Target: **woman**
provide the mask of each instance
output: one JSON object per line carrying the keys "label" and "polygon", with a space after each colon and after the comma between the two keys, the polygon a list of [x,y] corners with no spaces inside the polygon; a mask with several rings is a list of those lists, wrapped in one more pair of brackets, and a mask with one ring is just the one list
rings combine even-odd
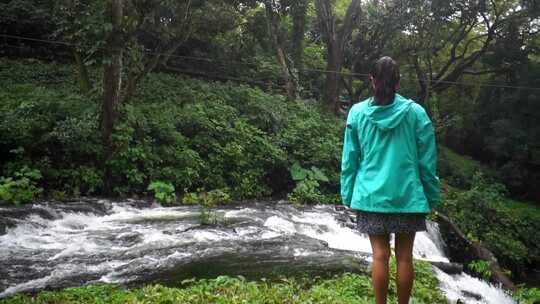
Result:
{"label": "woman", "polygon": [[436,149],[434,131],[430,120],[424,109],[416,103],[396,93],[399,88],[399,67],[391,57],[384,57],[376,61],[370,75],[370,79],[374,92],[374,96],[354,105],[349,112],[346,126],[342,160],[341,183],[341,194],[343,204],[357,211],[357,229],[361,232],[369,235],[373,253],[372,275],[376,304],[386,303],[389,279],[388,270],[388,262],[390,254],[389,242],[391,233],[395,233],[395,251],[397,263],[396,281],[399,304],[405,304],[409,302],[414,276],[412,257],[413,244],[416,232],[426,230],[425,217],[439,201],[439,180],[436,174]]}

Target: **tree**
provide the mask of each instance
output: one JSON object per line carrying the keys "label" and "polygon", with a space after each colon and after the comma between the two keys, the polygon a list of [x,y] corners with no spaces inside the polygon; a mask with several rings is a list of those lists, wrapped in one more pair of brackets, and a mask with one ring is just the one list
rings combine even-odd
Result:
{"label": "tree", "polygon": [[112,189],[112,173],[108,163],[112,157],[113,151],[112,134],[117,108],[121,100],[122,74],[122,59],[124,50],[125,42],[122,30],[122,23],[124,16],[124,5],[123,0],[111,0],[106,7],[106,20],[112,25],[111,30],[107,37],[105,45],[105,60],[103,76],[103,87],[104,91],[102,104],[101,123],[102,139],[104,150],[104,164],[105,168],[104,179],[104,189],[105,193],[110,194]]}
{"label": "tree", "polygon": [[328,112],[337,113],[339,109],[339,87],[340,75],[343,65],[343,58],[345,46],[352,33],[354,23],[356,18],[359,17],[361,9],[361,0],[352,0],[348,7],[340,26],[334,10],[333,0],[315,0],[315,5],[319,28],[327,49],[327,58],[324,100]]}
{"label": "tree", "polygon": [[[0,34],[12,35],[37,39],[46,39],[56,28],[52,12],[53,2],[48,0],[13,0],[7,1],[0,1]],[[41,57],[49,57],[57,51],[57,47],[41,43],[37,41],[25,40],[13,37],[9,38],[4,36],[2,39],[2,56],[6,55],[23,57],[30,55],[37,55]]]}
{"label": "tree", "polygon": [[291,5],[292,29],[292,58],[296,68],[300,72],[303,68],[304,37],[306,29],[306,19],[308,3],[308,0],[294,0]]}
{"label": "tree", "polygon": [[400,32],[404,29],[408,22],[408,14],[403,1],[381,1],[373,0],[363,4],[360,14],[361,17],[357,19],[351,39],[344,50],[344,59],[343,66],[352,72],[341,76],[341,82],[348,93],[351,101],[354,103],[359,101],[360,97],[365,91],[369,89],[370,83],[366,76],[370,71],[372,65],[379,58],[385,55],[390,55],[395,58],[394,52],[399,54],[399,49],[395,47],[395,42],[398,37]]}
{"label": "tree", "polygon": [[[540,155],[540,128],[537,122],[540,120],[540,108],[537,101],[540,95],[540,91],[534,88],[538,87],[540,76],[540,28],[537,23],[538,17],[532,10],[528,16],[514,19],[503,26],[497,40],[494,44],[491,52],[483,57],[483,68],[487,70],[496,70],[499,66],[509,65],[513,66],[505,74],[500,73],[489,75],[488,81],[494,83],[502,83],[510,86],[506,88],[486,87],[482,88],[477,110],[472,113],[472,119],[476,121],[479,128],[467,131],[469,153],[478,155],[483,161],[493,163],[501,174],[501,178],[513,194],[536,200],[540,199],[540,190],[534,186],[539,184],[540,178],[540,164],[538,156]],[[518,89],[511,86],[529,87],[534,89]]]}
{"label": "tree", "polygon": [[[55,35],[69,43],[75,58],[81,90],[85,93],[92,87],[85,67],[98,59],[102,59],[104,69],[103,76],[103,97],[100,121],[104,155],[104,182],[105,192],[110,193],[112,189],[112,175],[108,164],[114,152],[112,134],[119,105],[130,100],[133,96],[139,82],[160,64],[164,64],[176,50],[190,36],[190,23],[192,0],[162,3],[154,0],[135,0],[127,2],[116,0],[105,1],[59,0],[56,4],[55,11],[64,13],[57,20],[59,28]],[[123,74],[127,74],[125,85],[122,80]]]}
{"label": "tree", "polygon": [[264,3],[266,11],[268,26],[268,30],[278,65],[280,66],[283,80],[285,83],[285,89],[288,98],[292,100],[296,99],[297,93],[297,81],[292,64],[287,58],[285,51],[285,38],[284,31],[281,30],[281,15],[287,9],[283,4],[275,1],[277,0],[264,0]]}
{"label": "tree", "polygon": [[129,54],[127,68],[127,78],[123,98],[124,102],[129,101],[135,93],[138,83],[149,73],[161,64],[165,64],[179,47],[188,40],[193,30],[191,20],[194,6],[200,7],[205,5],[203,0],[172,1],[142,0],[134,0],[127,8],[128,25],[126,30],[127,42],[127,50]]}
{"label": "tree", "polygon": [[[285,83],[285,87],[286,93],[289,99],[296,99],[298,92],[299,72],[302,68],[302,60],[304,49],[304,39],[308,1],[306,0],[263,0],[265,8],[268,25],[268,31],[277,62],[281,70],[282,77]],[[292,24],[291,38],[289,40],[289,34],[284,19],[290,17]]]}
{"label": "tree", "polygon": [[67,46],[74,58],[80,90],[84,93],[88,93],[92,86],[87,67],[97,61],[105,45],[105,39],[107,32],[111,30],[111,24],[105,21],[105,14],[106,1],[84,0],[55,0],[52,12],[53,19],[57,27],[52,36],[59,40],[70,43]]}
{"label": "tree", "polygon": [[443,1],[411,1],[410,5],[414,12],[411,22],[404,33],[403,40],[405,45],[404,49],[415,72],[419,86],[418,99],[421,103],[427,100],[431,92],[440,93],[447,89],[464,74],[471,74],[475,75],[498,72],[502,72],[500,68],[493,70],[471,70],[482,56],[492,47],[503,25],[513,19],[523,16],[526,10],[520,7],[519,3],[514,1],[491,1],[488,6],[485,1],[462,0],[449,2]]}

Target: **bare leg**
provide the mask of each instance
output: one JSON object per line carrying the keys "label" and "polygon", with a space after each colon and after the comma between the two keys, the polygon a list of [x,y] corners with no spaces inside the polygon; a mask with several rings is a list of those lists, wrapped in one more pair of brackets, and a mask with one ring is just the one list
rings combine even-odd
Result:
{"label": "bare leg", "polygon": [[414,271],[412,253],[413,246],[414,244],[415,232],[410,233],[396,233],[395,238],[395,251],[397,263],[397,269],[396,280],[398,299],[398,304],[408,304],[414,280]]}
{"label": "bare leg", "polygon": [[389,236],[388,234],[383,234],[381,235],[369,235],[373,253],[372,276],[372,282],[373,282],[376,304],[386,304],[387,300],[389,277],[389,270],[388,263],[390,255]]}

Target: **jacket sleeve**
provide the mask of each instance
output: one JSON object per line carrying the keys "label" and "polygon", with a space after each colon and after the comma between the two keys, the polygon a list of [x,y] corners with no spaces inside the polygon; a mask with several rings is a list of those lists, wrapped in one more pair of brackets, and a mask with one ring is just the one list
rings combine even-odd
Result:
{"label": "jacket sleeve", "polygon": [[419,109],[417,119],[417,139],[416,137],[418,156],[420,177],[430,208],[434,208],[440,201],[440,182],[437,173],[437,153],[435,136],[431,120],[425,111],[421,106],[418,106]]}
{"label": "jacket sleeve", "polygon": [[357,132],[357,127],[355,117],[352,110],[349,113],[345,130],[341,166],[341,176],[340,180],[341,186],[341,192],[342,204],[350,207],[356,177],[359,166],[360,150]]}

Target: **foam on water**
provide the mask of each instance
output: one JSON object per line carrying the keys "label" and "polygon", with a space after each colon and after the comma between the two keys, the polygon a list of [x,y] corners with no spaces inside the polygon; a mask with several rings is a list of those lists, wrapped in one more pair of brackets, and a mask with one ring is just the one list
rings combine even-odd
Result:
{"label": "foam on water", "polygon": [[[511,304],[515,303],[511,297],[501,289],[493,285],[464,273],[454,275],[450,275],[436,268],[434,268],[438,278],[441,283],[440,287],[443,291],[448,299],[452,303],[456,303],[458,299],[465,300],[465,303],[472,304]],[[479,295],[483,298],[479,300],[472,295]]]}
{"label": "foam on water", "polygon": [[252,215],[258,212],[256,209],[250,208],[241,208],[243,209],[233,210],[229,210],[224,213],[224,217],[227,218],[240,218],[242,217],[253,218]]}
{"label": "foam on water", "polygon": [[292,219],[296,222],[303,223],[298,233],[327,242],[329,247],[337,249],[349,250],[362,252],[371,253],[371,248],[369,240],[365,237],[349,228],[341,226],[332,214],[328,213],[325,214],[317,212],[304,212],[301,214],[292,216]]}
{"label": "foam on water", "polygon": [[291,222],[278,216],[271,216],[265,221],[264,226],[269,228],[273,230],[274,231],[288,234],[292,234],[297,232],[297,230],[295,227],[294,223]]}

